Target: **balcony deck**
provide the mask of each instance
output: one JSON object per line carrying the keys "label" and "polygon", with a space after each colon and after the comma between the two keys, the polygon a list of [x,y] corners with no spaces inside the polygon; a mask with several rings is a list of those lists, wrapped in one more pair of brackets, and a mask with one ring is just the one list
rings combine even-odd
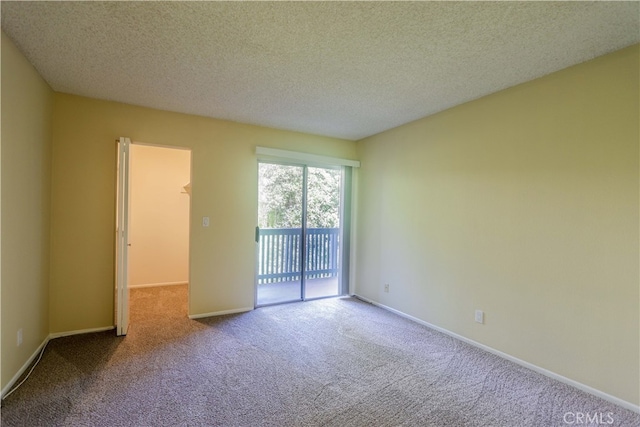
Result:
{"label": "balcony deck", "polygon": [[[288,281],[286,282],[259,284],[257,287],[257,305],[262,305],[301,300],[300,281]],[[305,299],[309,299],[333,296],[339,295],[339,282],[338,277],[325,278],[307,279],[305,283]]]}

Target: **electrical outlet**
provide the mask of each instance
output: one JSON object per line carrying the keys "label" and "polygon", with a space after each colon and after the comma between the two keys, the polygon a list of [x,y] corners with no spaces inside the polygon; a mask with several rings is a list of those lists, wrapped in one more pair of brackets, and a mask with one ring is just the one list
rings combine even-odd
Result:
{"label": "electrical outlet", "polygon": [[208,217],[202,217],[202,227],[209,227],[210,223],[210,218]]}
{"label": "electrical outlet", "polygon": [[484,322],[484,312],[480,310],[476,310],[475,313],[475,322],[483,324]]}
{"label": "electrical outlet", "polygon": [[21,346],[21,345],[23,341],[23,330],[21,327],[17,332],[17,346]]}
{"label": "electrical outlet", "polygon": [[388,293],[389,291],[389,284],[384,284],[384,292]]}

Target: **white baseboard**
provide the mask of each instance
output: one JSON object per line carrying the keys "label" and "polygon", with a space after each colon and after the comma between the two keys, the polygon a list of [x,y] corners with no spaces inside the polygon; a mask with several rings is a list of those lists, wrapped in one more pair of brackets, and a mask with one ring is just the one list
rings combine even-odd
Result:
{"label": "white baseboard", "polygon": [[637,413],[640,413],[640,406],[611,395],[584,384],[558,374],[500,351],[445,329],[429,323],[420,319],[390,307],[356,294],[351,296],[371,304],[425,326],[445,334],[498,356],[551,378],[598,397]]}
{"label": "white baseboard", "polygon": [[245,308],[234,309],[215,312],[197,314],[189,315],[189,319],[197,319],[209,317],[213,317],[222,315],[231,314],[241,313],[251,311],[255,308],[251,307],[243,307]]}
{"label": "white baseboard", "polygon": [[184,285],[188,284],[188,282],[182,281],[180,282],[167,282],[155,283],[145,284],[129,285],[128,287],[129,289],[154,287],[167,286]]}
{"label": "white baseboard", "polygon": [[33,354],[32,354],[18,371],[1,391],[0,396],[4,399],[5,394],[10,391],[17,381],[29,367],[33,361],[37,358],[40,353],[50,340],[50,335],[44,339],[44,340],[38,347]]}
{"label": "white baseboard", "polygon": [[48,339],[52,339],[69,336],[74,335],[84,334],[88,333],[101,332],[115,329],[115,326],[106,326],[104,327],[94,328],[62,332],[52,333],[49,335]]}

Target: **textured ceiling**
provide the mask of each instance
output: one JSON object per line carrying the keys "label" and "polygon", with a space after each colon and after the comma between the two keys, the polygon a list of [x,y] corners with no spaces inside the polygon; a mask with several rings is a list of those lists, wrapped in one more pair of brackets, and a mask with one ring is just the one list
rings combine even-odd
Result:
{"label": "textured ceiling", "polygon": [[349,139],[359,139],[638,42],[640,38],[639,2],[182,2],[17,2],[1,1],[2,27],[54,90],[149,107]]}

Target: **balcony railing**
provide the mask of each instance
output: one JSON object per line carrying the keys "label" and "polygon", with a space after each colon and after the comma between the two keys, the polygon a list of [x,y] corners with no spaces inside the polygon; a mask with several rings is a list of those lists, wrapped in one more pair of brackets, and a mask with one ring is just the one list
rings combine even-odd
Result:
{"label": "balcony railing", "polygon": [[[301,279],[300,249],[302,233],[301,228],[288,228],[284,229],[259,229],[258,284],[274,283],[288,281],[297,281]],[[339,228],[307,228],[306,233],[307,244],[305,250],[305,279],[336,277],[339,271],[338,253],[339,249]]]}

